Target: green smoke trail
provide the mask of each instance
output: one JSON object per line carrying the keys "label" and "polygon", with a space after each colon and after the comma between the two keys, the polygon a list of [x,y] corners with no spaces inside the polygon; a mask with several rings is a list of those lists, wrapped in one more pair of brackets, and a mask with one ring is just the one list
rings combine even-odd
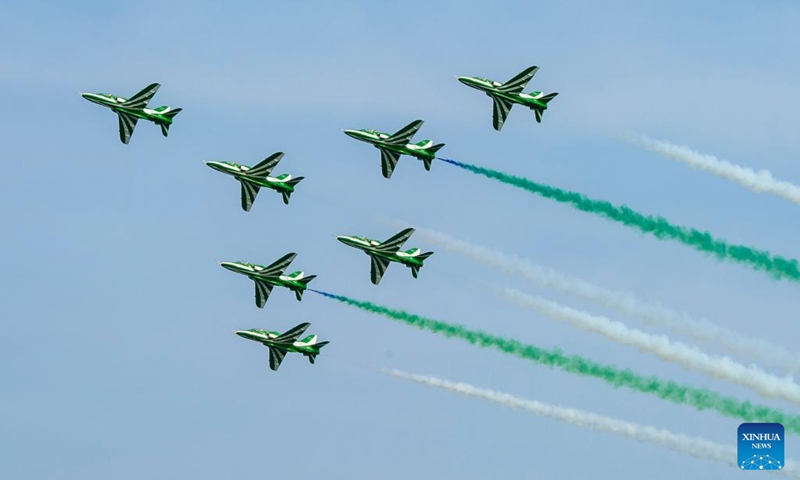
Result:
{"label": "green smoke trail", "polygon": [[594,200],[575,192],[567,191],[534,182],[528,179],[486,168],[468,164],[449,159],[439,158],[441,160],[474,173],[488,177],[562,203],[566,203],[580,210],[596,214],[652,235],[661,240],[675,240],[703,252],[711,254],[720,259],[727,259],[748,265],[757,270],[763,270],[775,278],[786,278],[800,282],[800,268],[796,259],[788,259],[773,255],[768,252],[741,245],[730,244],[724,240],[714,238],[711,234],[694,229],[673,225],[663,218],[650,216],[639,213],[626,206],[616,206],[606,201]]}
{"label": "green smoke trail", "polygon": [[800,417],[784,413],[778,410],[741,401],[731,397],[725,397],[713,391],[686,386],[654,377],[644,377],[627,369],[623,370],[609,365],[603,365],[576,355],[566,355],[559,349],[548,350],[514,340],[499,337],[480,331],[473,331],[462,326],[447,323],[363,301],[359,301],[344,296],[308,289],[317,293],[369,312],[387,317],[413,326],[449,337],[454,337],[482,347],[488,347],[551,367],[557,367],[571,373],[599,378],[617,388],[623,386],[637,391],[652,394],[675,403],[692,405],[698,410],[713,409],[724,415],[746,421],[775,422],[783,424],[785,429],[800,435]]}

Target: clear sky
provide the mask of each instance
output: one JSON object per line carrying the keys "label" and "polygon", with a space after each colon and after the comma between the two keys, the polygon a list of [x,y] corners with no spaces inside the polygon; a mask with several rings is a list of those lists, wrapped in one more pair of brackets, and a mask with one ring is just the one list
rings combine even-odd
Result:
{"label": "clear sky", "polygon": [[[344,128],[374,128],[391,133],[418,117],[426,121],[416,138],[445,143],[440,155],[495,168],[620,204],[794,258],[800,257],[799,207],[662,158],[619,140],[626,130],[666,139],[734,162],[771,170],[778,178],[800,182],[799,148],[800,7],[794,2],[422,2],[189,2],[11,1],[0,6],[0,84],[5,98],[0,123],[0,260],[2,267],[0,357],[0,476],[5,479],[264,479],[308,475],[327,479],[490,478],[729,479],[730,467],[382,376],[360,364],[396,367],[673,430],[734,446],[739,421],[703,412],[399,325],[310,293],[299,303],[289,291],[276,289],[263,311],[254,306],[252,281],[222,269],[217,262],[243,260],[266,265],[291,250],[299,254],[292,266],[318,276],[310,286],[466,325],[797,412],[798,408],[695,373],[507,303],[488,287],[506,285],[642,327],[639,323],[557,292],[545,290],[440,250],[430,258],[415,281],[407,269],[393,264],[377,288],[369,282],[369,258],[335,241],[333,234],[356,234],[384,240],[397,230],[385,221],[400,219],[520,256],[613,289],[626,290],[791,348],[797,344],[800,284],[774,281],[741,265],[718,262],[682,245],[643,236],[627,228],[437,162],[429,173],[414,159],[403,157],[390,181],[380,175],[379,151],[342,134]],[[560,92],[538,125],[531,111],[515,107],[501,133],[491,129],[491,100],[456,81],[457,74],[506,80],[531,64],[541,67],[528,89]],[[183,107],[166,139],[155,125],[140,121],[129,145],[120,144],[115,115],[80,98],[79,92],[110,92],[127,97],[153,81],[163,85],[150,105]],[[306,176],[287,207],[274,192],[263,190],[249,213],[241,211],[236,181],[204,166],[204,159],[254,164],[279,149],[287,154],[274,172]],[[278,372],[269,371],[267,349],[232,334],[239,328],[287,329],[305,320],[328,344],[313,367],[302,357],[288,356]],[[800,458],[797,439],[789,436],[786,457]]]}

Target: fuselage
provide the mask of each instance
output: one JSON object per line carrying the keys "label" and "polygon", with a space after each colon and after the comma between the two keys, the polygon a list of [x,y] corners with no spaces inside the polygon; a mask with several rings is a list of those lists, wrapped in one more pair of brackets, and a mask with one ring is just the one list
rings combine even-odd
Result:
{"label": "fuselage", "polygon": [[256,329],[251,329],[247,330],[239,330],[234,332],[241,337],[253,341],[259,342],[265,345],[281,349],[289,352],[306,353],[318,353],[318,349],[315,347],[317,336],[311,335],[302,340],[294,342],[290,345],[282,343],[276,343],[273,340],[281,335],[279,332]]}
{"label": "fuselage", "polygon": [[281,275],[277,276],[260,274],[266,267],[257,264],[253,264],[246,262],[220,262],[221,266],[233,272],[245,275],[251,279],[262,281],[272,285],[285,287],[294,290],[298,289],[305,290],[307,285],[297,280],[303,278],[304,274],[300,271],[287,275]]}
{"label": "fuselage", "polygon": [[460,76],[456,78],[462,83],[472,88],[482,91],[488,95],[502,98],[517,104],[525,106],[532,109],[539,109],[543,110],[547,109],[547,103],[543,102],[539,99],[544,96],[544,92],[536,91],[529,93],[506,93],[497,89],[503,85],[499,82],[490,80],[485,78]]}
{"label": "fuselage", "polygon": [[422,266],[423,262],[417,257],[421,251],[419,248],[412,248],[405,251],[387,252],[377,249],[382,244],[379,241],[358,236],[337,236],[338,240],[348,246],[359,249],[368,254],[383,258],[387,260],[404,264],[410,266]]}
{"label": "fuselage", "polygon": [[230,162],[220,161],[206,161],[206,165],[215,170],[232,176],[238,180],[279,191],[293,192],[294,188],[289,182],[292,178],[290,174],[285,174],[274,177],[269,176],[265,177],[252,176],[247,173],[251,167]]}
{"label": "fuselage", "polygon": [[431,140],[423,140],[415,144],[409,143],[403,146],[386,143],[386,141],[391,135],[373,130],[362,129],[360,130],[344,130],[344,133],[352,138],[368,143],[372,144],[377,147],[396,152],[400,154],[413,156],[419,159],[429,159],[431,160],[435,158],[435,154],[427,150],[434,144]]}
{"label": "fuselage", "polygon": [[121,105],[128,100],[122,97],[118,97],[114,95],[102,93],[82,93],[81,96],[85,99],[91,102],[111,109],[116,112],[122,112],[138,118],[154,122],[154,123],[171,125],[174,121],[171,117],[165,114],[174,109],[167,106],[162,106],[155,109],[143,108],[131,108]]}

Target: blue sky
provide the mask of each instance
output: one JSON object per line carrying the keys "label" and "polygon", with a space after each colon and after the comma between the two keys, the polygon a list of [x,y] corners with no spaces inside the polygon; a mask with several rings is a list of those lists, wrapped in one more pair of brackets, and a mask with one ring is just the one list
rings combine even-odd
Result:
{"label": "blue sky", "polygon": [[[299,254],[292,266],[318,276],[311,286],[502,334],[793,411],[797,407],[760,399],[747,390],[702,376],[501,301],[486,285],[507,285],[639,326],[633,321],[556,292],[541,289],[442,251],[431,257],[415,281],[406,268],[391,267],[378,288],[369,283],[369,259],[332,239],[336,233],[385,238],[395,233],[385,219],[401,219],[523,257],[611,288],[632,292],[792,348],[797,335],[798,287],[739,265],[719,263],[679,244],[661,242],[604,220],[438,163],[427,173],[419,162],[403,157],[391,181],[381,177],[378,151],[341,134],[345,127],[392,131],[419,117],[427,121],[417,136],[447,143],[440,155],[503,170],[607,200],[794,258],[800,257],[797,207],[656,156],[619,139],[627,130],[663,138],[798,182],[797,87],[800,7],[794,2],[560,2],[399,2],[241,2],[232,8],[217,2],[4,2],[0,7],[0,70],[5,112],[0,118],[2,291],[0,473],[7,479],[263,478],[307,474],[329,478],[617,478],[621,479],[730,478],[732,468],[381,376],[361,364],[401,368],[660,427],[734,446],[738,421],[560,372],[399,325],[309,293],[301,303],[289,292],[276,290],[263,311],[254,306],[252,282],[219,268],[217,261],[242,260],[265,264],[292,250]],[[456,75],[486,76],[503,82],[531,64],[541,66],[529,88],[560,92],[540,125],[529,111],[514,108],[502,132],[492,131],[490,99],[456,82]],[[80,98],[78,91],[132,94],[153,81],[163,85],[151,104],[184,107],[166,140],[155,125],[140,122],[129,145],[120,144],[114,115]],[[238,185],[202,164],[213,159],[253,164],[279,149],[287,153],[275,172],[306,176],[287,207],[274,192],[262,191],[249,214],[240,210]],[[234,336],[234,329],[261,327],[283,330],[303,321],[330,343],[313,367],[302,358],[288,357],[277,374],[268,370],[266,349]],[[786,457],[800,457],[794,437],[788,438]]]}

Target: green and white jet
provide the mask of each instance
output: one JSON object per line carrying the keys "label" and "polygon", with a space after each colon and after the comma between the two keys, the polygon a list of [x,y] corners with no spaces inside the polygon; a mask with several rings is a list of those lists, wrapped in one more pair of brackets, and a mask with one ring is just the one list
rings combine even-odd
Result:
{"label": "green and white jet", "polygon": [[310,323],[303,323],[282,334],[278,332],[258,329],[240,330],[234,332],[239,336],[246,339],[259,342],[269,348],[269,364],[271,370],[277,371],[287,352],[293,352],[300,353],[308,358],[310,363],[314,365],[316,356],[320,353],[320,349],[329,343],[328,341],[321,342],[317,342],[317,335],[309,335],[301,340],[297,340],[305,331],[310,325]]}
{"label": "green and white jet", "polygon": [[209,161],[205,162],[210,168],[232,176],[241,183],[241,204],[243,210],[249,211],[261,187],[273,189],[281,194],[285,205],[289,203],[290,195],[294,192],[294,188],[304,177],[293,178],[290,174],[283,174],[272,178],[270,174],[274,168],[284,156],[284,152],[276,152],[258,164],[253,167],[222,161]]}
{"label": "green and white jet", "polygon": [[255,282],[255,300],[258,308],[263,308],[274,286],[284,287],[294,292],[298,301],[302,301],[302,296],[309,282],[314,279],[316,275],[305,276],[303,271],[298,271],[283,276],[283,272],[298,254],[291,252],[268,266],[264,266],[245,262],[220,262],[221,266],[229,270],[246,276]]}
{"label": "green and white jet", "polygon": [[423,266],[423,261],[435,252],[422,253],[418,247],[403,251],[399,250],[407,239],[416,231],[412,228],[407,228],[383,242],[359,236],[337,236],[338,240],[347,245],[364,251],[371,258],[371,280],[373,284],[378,285],[390,262],[397,262],[410,268],[413,277],[417,278],[419,269]]}
{"label": "green and white jet", "polygon": [[539,91],[525,93],[521,92],[538,70],[539,66],[530,66],[503,84],[486,78],[461,76],[457,78],[461,83],[484,92],[493,100],[493,126],[495,130],[500,131],[514,104],[519,104],[529,108],[535,112],[536,121],[540,123],[544,112],[547,108],[548,102],[559,94],[553,93],[546,95]]}
{"label": "green and white jet", "polygon": [[148,103],[160,87],[159,83],[153,83],[128,99],[107,93],[81,93],[82,97],[92,102],[108,108],[118,115],[120,139],[124,144],[128,144],[138,120],[142,119],[150,121],[160,126],[163,136],[168,136],[168,131],[173,119],[183,109],[163,106],[153,109],[146,108]]}
{"label": "green and white jet", "polygon": [[446,144],[435,144],[430,140],[423,140],[414,144],[410,143],[413,137],[425,121],[415,120],[392,135],[378,131],[365,129],[357,130],[344,130],[345,134],[358,140],[373,144],[381,153],[382,171],[384,178],[390,179],[401,155],[410,155],[422,161],[426,170],[430,171],[432,163],[438,150]]}

